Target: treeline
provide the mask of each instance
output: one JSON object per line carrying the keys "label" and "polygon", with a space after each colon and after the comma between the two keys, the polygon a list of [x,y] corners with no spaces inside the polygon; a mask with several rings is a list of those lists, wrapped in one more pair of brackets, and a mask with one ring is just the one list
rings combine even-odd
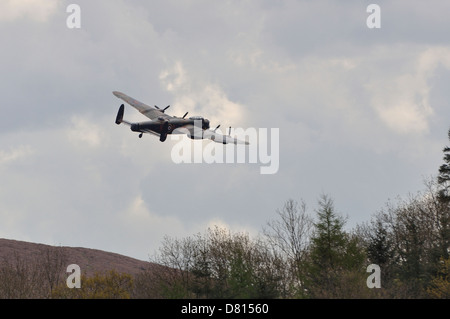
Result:
{"label": "treeline", "polygon": [[108,299],[127,299],[138,296],[134,293],[134,278],[132,275],[111,270],[103,272],[98,272],[88,276],[82,274],[80,279],[81,285],[80,289],[75,288],[69,289],[67,283],[71,276],[67,271],[68,266],[72,260],[68,254],[64,247],[42,245],[37,251],[33,251],[28,255],[20,253],[16,251],[10,260],[0,260],[0,299],[68,299],[66,298],[87,299],[99,298]]}
{"label": "treeline", "polygon": [[[166,267],[160,272],[143,273],[136,280],[136,290],[141,297],[184,298],[450,298],[450,147],[444,147],[444,164],[440,165],[438,177],[425,182],[425,190],[413,196],[388,203],[367,222],[349,231],[345,229],[346,219],[338,213],[331,198],[325,194],[320,197],[313,217],[304,204],[289,199],[278,212],[275,219],[270,220],[256,239],[244,233],[235,233],[219,228],[208,229],[205,233],[181,239],[166,237],[158,254],[153,261]],[[377,288],[370,284],[371,264],[379,270]]]}
{"label": "treeline", "polygon": [[[325,195],[320,197],[314,219],[310,216],[304,204],[289,199],[277,213],[277,218],[268,222],[261,234],[255,239],[244,233],[234,233],[218,227],[208,229],[205,233],[181,239],[165,237],[158,254],[153,261],[165,266],[161,272],[144,273],[137,277],[135,284],[142,297],[158,298],[450,298],[450,262],[449,255],[450,239],[449,206],[439,199],[437,189],[431,188],[427,193],[389,204],[368,222],[350,231],[345,230],[346,220],[336,212],[332,199]],[[373,264],[379,265],[381,288],[369,288],[367,267]]]}
{"label": "treeline", "polygon": [[[81,278],[81,288],[69,289],[66,284],[65,258],[57,247],[44,251],[31,261],[18,258],[14,261],[0,264],[0,298],[450,298],[450,148],[446,147],[444,151],[444,163],[439,169],[439,176],[426,182],[424,191],[406,198],[388,202],[384,208],[374,214],[371,220],[350,230],[346,230],[346,220],[337,210],[330,196],[320,195],[316,209],[309,211],[305,203],[289,199],[276,213],[275,218],[267,222],[258,236],[252,238],[249,234],[216,227],[208,229],[204,233],[182,238],[165,237],[158,252],[151,261],[159,265],[134,276],[113,271]],[[373,279],[370,270],[378,271],[377,288],[370,284]]]}
{"label": "treeline", "polygon": [[66,257],[61,247],[46,246],[39,249],[38,253],[24,257],[17,252],[8,260],[3,260],[0,264],[0,299],[51,298],[53,291],[65,280],[64,276],[66,276],[65,271],[67,266]]}
{"label": "treeline", "polygon": [[[60,247],[46,247],[39,255],[27,260],[18,257],[0,265],[0,298],[450,298],[450,264],[449,253],[450,241],[449,204],[441,199],[441,189],[436,183],[429,183],[427,192],[391,203],[374,215],[372,220],[349,231],[345,230],[346,220],[338,214],[331,198],[325,195],[319,198],[318,205],[312,217],[304,203],[288,200],[277,212],[276,217],[268,222],[258,236],[252,238],[249,234],[216,227],[207,229],[204,233],[182,238],[165,237],[156,255],[150,260],[159,265],[134,276],[114,271],[81,277],[81,288],[68,288],[65,281],[68,277],[66,257]],[[368,288],[367,281],[371,273],[366,270],[371,263],[380,267],[381,288]]]}

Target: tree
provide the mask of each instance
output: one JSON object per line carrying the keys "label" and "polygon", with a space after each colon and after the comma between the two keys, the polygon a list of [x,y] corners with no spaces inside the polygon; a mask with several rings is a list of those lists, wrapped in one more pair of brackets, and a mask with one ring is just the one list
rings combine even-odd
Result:
{"label": "tree", "polygon": [[363,267],[366,256],[357,237],[349,235],[344,231],[345,219],[336,213],[332,199],[325,195],[322,195],[319,200],[319,208],[316,212],[319,220],[314,224],[314,233],[311,241],[310,250],[309,261],[307,265],[308,273],[308,279],[306,283],[306,287],[311,297],[324,298],[352,298],[361,297],[361,291],[363,291],[365,283]]}
{"label": "tree", "polygon": [[303,201],[300,205],[295,201],[289,198],[285,203],[282,209],[276,211],[277,215],[277,219],[270,220],[265,228],[263,228],[263,233],[274,254],[278,256],[287,266],[280,279],[282,280],[282,295],[285,297],[291,297],[295,296],[299,297],[303,295],[304,277],[304,267],[310,242],[313,223],[311,218],[307,213],[306,205]]}
{"label": "tree", "polygon": [[119,273],[114,270],[112,270],[104,274],[96,273],[93,276],[89,277],[83,275],[81,278],[81,288],[68,288],[64,282],[57,287],[56,287],[52,293],[52,298],[86,299],[130,299],[133,288],[133,279],[131,275],[124,273]]}
{"label": "tree", "polygon": [[155,270],[148,276],[157,288],[158,293],[158,297],[167,298],[191,298],[195,297],[195,288],[192,287],[195,285],[195,276],[192,270],[195,268],[197,248],[202,240],[201,235],[193,237],[188,237],[180,239],[166,236],[164,238],[158,254],[154,257],[153,262],[162,266]]}
{"label": "tree", "polygon": [[0,265],[0,299],[11,299],[40,298],[47,297],[47,290],[45,284],[45,282],[40,274],[40,268],[36,267],[39,265],[34,260],[23,258],[15,251],[12,259],[8,260],[4,260]]}
{"label": "tree", "polygon": [[65,276],[65,271],[67,264],[67,258],[62,247],[45,246],[40,249],[39,266],[40,274],[44,280],[49,290],[48,295],[51,296],[54,288],[58,286],[61,282]]}
{"label": "tree", "polygon": [[[177,239],[166,237],[159,255],[154,259],[155,263],[165,266],[165,272],[162,268],[159,276],[152,282],[160,288],[160,296],[166,298],[273,298],[279,296],[278,281],[280,269],[284,266],[269,251],[263,242],[251,239],[248,234],[240,233],[232,233],[226,229],[217,227],[207,229],[206,234],[182,239]],[[142,288],[147,286],[141,282],[142,276],[139,281]]]}
{"label": "tree", "polygon": [[[446,147],[443,149],[444,155],[443,160],[444,158],[445,163],[441,165],[439,169],[438,182],[442,187],[442,189],[440,193],[441,199],[446,202],[450,202],[450,196],[449,192],[450,182],[450,147]],[[450,138],[450,130],[449,128],[448,135],[449,140]]]}
{"label": "tree", "polygon": [[441,265],[439,272],[433,279],[430,286],[427,291],[429,295],[433,298],[444,299],[450,299],[450,258],[444,259],[442,257],[440,261]]}
{"label": "tree", "polygon": [[346,236],[343,228],[345,224],[345,220],[340,216],[335,213],[334,208],[333,200],[324,194],[319,200],[319,208],[316,212],[319,220],[314,224],[315,230],[313,237],[312,236],[311,258],[315,266],[326,271],[337,268],[341,263],[341,259],[345,250],[346,240]]}
{"label": "tree", "polygon": [[[441,257],[445,259],[449,259],[450,247],[450,147],[446,147],[443,149],[444,155],[443,160],[444,158],[445,163],[440,166],[439,170],[439,174],[437,179],[439,184],[441,188],[436,192],[431,193],[437,193],[437,199],[440,201],[436,204],[439,205],[438,210],[440,211],[438,224],[439,230],[439,234],[442,241],[441,244]],[[450,141],[450,128],[448,133],[448,137]]]}
{"label": "tree", "polygon": [[[200,254],[204,272],[210,274],[209,287],[208,292],[212,298],[274,298],[278,296],[278,278],[279,268],[274,268],[274,265],[281,265],[276,261],[276,257],[270,254],[265,244],[261,241],[251,239],[249,235],[245,233],[232,233],[228,230],[217,227],[209,228],[205,236],[206,244],[202,247],[207,247],[206,254]],[[209,269],[205,272],[205,268]]]}
{"label": "tree", "polygon": [[369,259],[371,263],[376,264],[382,267],[388,264],[392,257],[392,244],[390,240],[389,241],[388,231],[382,220],[378,218],[373,222],[373,226],[369,235],[369,240],[367,248],[367,254]]}
{"label": "tree", "polygon": [[365,244],[370,262],[377,264],[381,267],[383,275],[383,287],[387,289],[392,297],[409,298],[422,298],[427,296],[426,290],[432,279],[439,270],[441,258],[445,260],[448,256],[450,245],[450,230],[448,205],[442,202],[439,195],[440,187],[434,178],[425,182],[427,190],[408,197],[404,199],[399,198],[396,202],[390,201],[377,215],[366,233]]}
{"label": "tree", "polygon": [[41,245],[41,246],[36,254],[21,254],[18,252],[14,252],[14,257],[0,264],[0,298],[50,298],[53,290],[61,281],[65,273],[65,255],[62,247],[54,247]]}

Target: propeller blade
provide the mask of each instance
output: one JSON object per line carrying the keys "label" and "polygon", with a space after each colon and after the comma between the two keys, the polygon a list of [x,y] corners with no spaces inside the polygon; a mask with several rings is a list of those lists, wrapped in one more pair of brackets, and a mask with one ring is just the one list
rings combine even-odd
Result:
{"label": "propeller blade", "polygon": [[157,109],[161,109],[156,105],[153,106]]}
{"label": "propeller blade", "polygon": [[220,126],[220,123],[213,131],[215,132]]}
{"label": "propeller blade", "polygon": [[188,112],[186,112],[182,118],[183,118],[183,119],[187,116]]}
{"label": "propeller blade", "polygon": [[231,126],[229,127],[229,131],[228,135],[231,136],[230,133],[231,135]]}
{"label": "propeller blade", "polygon": [[169,108],[171,106],[169,105],[163,109],[162,112],[163,112]]}

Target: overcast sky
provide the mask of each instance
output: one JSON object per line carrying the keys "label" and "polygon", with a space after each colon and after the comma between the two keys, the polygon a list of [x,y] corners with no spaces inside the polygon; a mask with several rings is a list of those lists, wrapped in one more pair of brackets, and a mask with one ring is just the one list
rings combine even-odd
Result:
{"label": "overcast sky", "polygon": [[[55,245],[88,247],[114,252],[145,260],[157,250],[164,236],[183,237],[205,231],[208,226],[218,225],[256,235],[287,199],[304,200],[313,214],[319,196],[324,193],[331,196],[339,213],[348,217],[348,228],[368,220],[390,199],[423,190],[423,179],[436,173],[442,161],[442,148],[448,144],[450,85],[449,1],[376,1],[381,9],[381,29],[369,29],[366,24],[369,1],[185,1],[96,0],[92,1],[8,0],[0,2],[0,68],[1,74],[0,179],[0,237]],[[157,137],[147,135],[140,139],[126,127],[113,124],[120,102],[112,93],[117,89],[149,105],[172,106],[167,112],[172,115],[201,115],[211,120],[211,126],[269,129],[279,128],[279,168],[276,174],[260,175],[261,163],[223,164],[174,164],[170,154],[177,142],[169,139],[162,144]],[[73,2],[81,7],[81,29],[68,29],[66,8]],[[131,107],[126,105],[125,118],[132,121],[148,120]],[[209,141],[195,141],[205,146]]]}

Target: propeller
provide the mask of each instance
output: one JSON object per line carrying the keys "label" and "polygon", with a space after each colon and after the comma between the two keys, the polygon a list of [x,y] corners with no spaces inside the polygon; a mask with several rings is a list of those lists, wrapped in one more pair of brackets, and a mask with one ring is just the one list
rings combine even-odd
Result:
{"label": "propeller", "polygon": [[189,112],[186,112],[182,118],[184,119],[187,115]]}
{"label": "propeller", "polygon": [[[228,132],[228,136],[232,136],[230,135],[231,133],[231,127],[230,125]],[[216,132],[216,131],[221,125],[220,124],[212,131],[215,132]]]}
{"label": "propeller", "polygon": [[162,113],[166,112],[164,111],[166,110],[171,106],[169,105],[164,108],[165,109],[161,109],[156,105],[155,104],[155,108],[159,110],[161,110]]}

